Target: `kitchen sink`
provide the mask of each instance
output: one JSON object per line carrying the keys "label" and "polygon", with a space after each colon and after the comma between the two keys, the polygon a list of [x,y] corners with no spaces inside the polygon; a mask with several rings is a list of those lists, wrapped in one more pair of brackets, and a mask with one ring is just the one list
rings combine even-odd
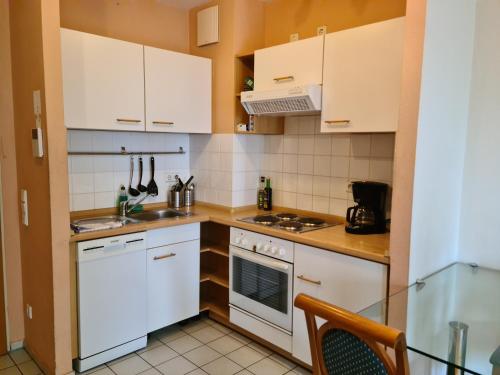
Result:
{"label": "kitchen sink", "polygon": [[184,217],[188,216],[188,214],[172,209],[164,209],[160,210],[153,210],[136,213],[129,214],[127,217],[131,218],[135,220],[146,221],[153,221],[161,219]]}

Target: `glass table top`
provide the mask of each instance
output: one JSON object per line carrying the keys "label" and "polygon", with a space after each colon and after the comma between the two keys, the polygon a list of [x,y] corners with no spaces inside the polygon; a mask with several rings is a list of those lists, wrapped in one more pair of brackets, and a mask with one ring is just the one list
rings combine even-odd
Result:
{"label": "glass table top", "polygon": [[500,271],[483,268],[460,263],[456,263],[403,290],[361,311],[361,315],[404,331],[406,335],[408,349],[447,364],[452,364],[470,374],[493,374],[494,362],[500,372]]}

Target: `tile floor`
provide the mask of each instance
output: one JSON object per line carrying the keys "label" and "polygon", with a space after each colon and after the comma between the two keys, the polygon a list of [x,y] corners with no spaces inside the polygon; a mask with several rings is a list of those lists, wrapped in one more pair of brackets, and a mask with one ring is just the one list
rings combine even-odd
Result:
{"label": "tile floor", "polygon": [[209,319],[203,317],[182,325],[175,325],[153,333],[148,340],[148,347],[86,372],[85,375],[162,375],[200,375],[204,374],[215,375],[231,375],[235,374],[248,375],[279,375],[286,374],[293,375],[311,373],[241,335]]}
{"label": "tile floor", "polygon": [[22,349],[18,349],[0,357],[0,375],[35,375],[42,374],[42,372],[26,351]]}

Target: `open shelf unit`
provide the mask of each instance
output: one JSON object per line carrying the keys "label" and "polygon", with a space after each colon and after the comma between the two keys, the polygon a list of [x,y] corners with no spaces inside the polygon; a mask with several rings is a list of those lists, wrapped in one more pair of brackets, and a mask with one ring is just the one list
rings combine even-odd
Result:
{"label": "open shelf unit", "polygon": [[284,134],[284,117],[268,117],[258,116],[254,117],[254,131],[239,131],[237,125],[240,123],[248,124],[249,120],[249,116],[241,104],[241,91],[243,91],[245,77],[254,77],[254,52],[235,55],[235,60],[235,133],[242,134]]}
{"label": "open shelf unit", "polygon": [[229,321],[229,237],[230,227],[211,222],[201,223],[200,275],[200,312],[208,310],[209,316],[221,322],[226,323]]}

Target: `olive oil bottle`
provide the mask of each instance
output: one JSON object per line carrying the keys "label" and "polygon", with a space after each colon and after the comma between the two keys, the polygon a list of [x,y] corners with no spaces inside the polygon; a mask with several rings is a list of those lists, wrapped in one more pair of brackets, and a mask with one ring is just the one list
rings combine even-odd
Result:
{"label": "olive oil bottle", "polygon": [[263,209],[267,211],[273,210],[272,209],[272,193],[271,182],[270,178],[266,178],[266,185],[264,189],[264,200]]}

